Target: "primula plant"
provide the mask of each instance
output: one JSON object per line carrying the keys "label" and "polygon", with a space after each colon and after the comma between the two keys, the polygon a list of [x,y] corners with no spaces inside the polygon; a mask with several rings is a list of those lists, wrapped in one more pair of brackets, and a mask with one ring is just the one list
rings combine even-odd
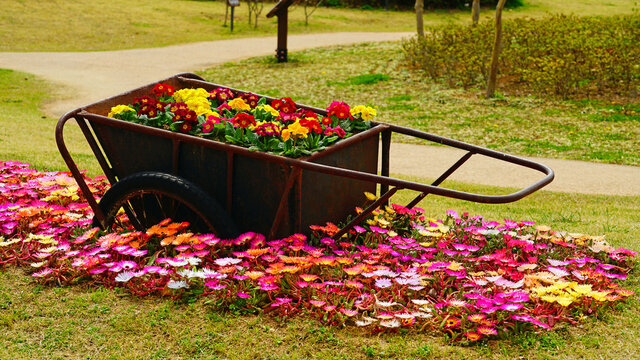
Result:
{"label": "primula plant", "polygon": [[[202,299],[216,309],[244,312],[263,312],[282,317],[298,315],[316,318],[325,324],[363,327],[375,332],[410,328],[418,331],[443,333],[453,342],[474,342],[503,337],[522,331],[545,331],[560,323],[576,323],[634,294],[621,286],[632,267],[635,251],[612,247],[599,237],[561,232],[527,221],[490,221],[480,217],[448,211],[445,220],[428,219],[421,209],[393,205],[379,209],[339,240],[330,238],[339,230],[334,224],[312,226],[313,235],[309,238],[300,234],[269,241],[261,234],[247,233],[232,239],[222,239],[210,234],[194,234],[186,231],[188,224],[165,220],[143,232],[136,231],[126,223],[126,215],[122,214],[122,227],[106,231],[91,227],[91,209],[82,200],[68,175],[61,173],[42,173],[16,162],[0,162],[0,264],[31,265],[33,278],[42,283],[70,284],[83,280],[110,288],[121,287],[138,296],[165,296],[180,300]],[[105,191],[105,182],[88,179],[88,183],[97,196]]]}
{"label": "primula plant", "polygon": [[332,102],[328,108],[326,116],[298,107],[291,98],[275,99],[271,101],[252,93],[237,93],[227,88],[218,88],[210,92],[201,88],[196,89],[188,88],[177,90],[165,83],[158,83],[150,94],[136,98],[132,104],[114,106],[107,117],[124,120],[246,147],[252,150],[267,152],[290,157],[306,156],[323,149],[341,139],[370,128],[371,122],[376,116],[376,109],[367,106],[359,105],[352,108],[344,102]]}

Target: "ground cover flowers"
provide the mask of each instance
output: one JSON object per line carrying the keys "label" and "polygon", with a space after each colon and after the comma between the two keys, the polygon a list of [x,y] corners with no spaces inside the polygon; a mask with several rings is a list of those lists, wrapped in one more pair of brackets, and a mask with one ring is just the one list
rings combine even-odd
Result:
{"label": "ground cover flowers", "polygon": [[291,98],[268,100],[255,94],[235,92],[227,88],[218,88],[210,92],[201,88],[196,89],[188,88],[177,90],[165,83],[157,83],[150,94],[134,99],[133,104],[122,104],[112,107],[108,117],[203,137],[246,147],[252,150],[267,152],[292,157],[305,156],[324,149],[335,142],[371,127],[371,122],[377,114],[376,110],[370,106],[359,105],[352,108],[347,103],[334,101],[328,106],[326,116],[298,107]]}
{"label": "ground cover flowers", "polygon": [[[426,218],[422,210],[393,205],[378,210],[343,238],[336,240],[329,237],[339,229],[333,224],[314,226],[312,237],[297,234],[268,242],[262,234],[247,233],[233,239],[221,239],[209,234],[187,233],[187,223],[175,223],[168,219],[142,233],[126,227],[107,232],[91,227],[91,214],[88,205],[84,204],[68,175],[61,173],[42,173],[16,162],[0,162],[0,228],[4,236],[0,241],[0,264],[23,264],[33,268],[32,277],[41,283],[70,284],[80,280],[107,287],[121,287],[138,296],[165,296],[177,299],[201,298],[215,308],[252,312],[262,311],[277,316],[309,316],[330,325],[363,327],[375,332],[405,328],[446,334],[452,341],[471,342],[503,337],[518,331],[545,331],[560,323],[576,323],[586,316],[596,314],[634,294],[622,286],[632,267],[635,251],[612,247],[599,237],[559,232],[527,221],[493,221],[451,211],[441,220]],[[106,186],[100,179],[87,182],[96,193],[102,193]]]}

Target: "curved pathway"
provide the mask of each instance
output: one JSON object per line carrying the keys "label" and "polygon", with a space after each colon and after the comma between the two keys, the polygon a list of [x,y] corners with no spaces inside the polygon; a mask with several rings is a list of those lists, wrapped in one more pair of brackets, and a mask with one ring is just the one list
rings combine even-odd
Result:
{"label": "curved pathway", "polygon": [[[73,98],[60,100],[48,105],[44,111],[56,117],[67,111],[144,84],[182,72],[200,70],[212,65],[255,56],[275,54],[276,37],[263,37],[193,43],[157,48],[96,52],[60,52],[24,53],[0,52],[0,68],[12,69],[34,74],[51,81],[70,87],[74,93]],[[640,196],[640,167],[611,165],[577,161],[550,159],[534,159],[551,167],[556,172],[556,179],[544,189],[552,191],[597,194]],[[431,178],[436,177],[462,155],[458,150],[448,148],[394,143],[391,149],[391,173]],[[476,157],[465,164],[451,179],[464,182],[499,186],[522,187],[534,182],[541,177],[537,172],[526,170],[482,157]],[[290,51],[333,45],[375,41],[392,41],[409,36],[413,33],[349,33],[290,35],[288,39],[288,47]]]}

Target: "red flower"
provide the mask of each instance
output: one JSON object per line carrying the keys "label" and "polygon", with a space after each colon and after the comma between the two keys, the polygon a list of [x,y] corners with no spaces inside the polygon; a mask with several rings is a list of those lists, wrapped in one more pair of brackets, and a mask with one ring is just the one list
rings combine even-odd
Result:
{"label": "red flower", "polygon": [[260,136],[273,136],[280,135],[280,130],[276,124],[269,122],[261,124],[254,129],[255,133]]}
{"label": "red flower", "polygon": [[231,111],[232,110],[230,106],[229,106],[226,102],[222,104],[216,109],[220,112],[224,110],[227,110]]}
{"label": "red flower", "polygon": [[210,98],[214,98],[220,101],[221,102],[225,102],[233,98],[234,98],[234,94],[230,89],[226,88],[219,87],[209,93],[211,94]]}
{"label": "red flower", "polygon": [[152,91],[156,96],[160,97],[164,94],[169,95],[169,96],[173,94],[175,90],[173,87],[165,83],[157,83],[154,87]]}
{"label": "red flower", "polygon": [[249,126],[250,125],[255,125],[256,123],[255,118],[251,115],[244,113],[239,113],[231,120],[234,125],[235,126],[239,126],[245,128]]}
{"label": "red flower", "polygon": [[303,109],[299,109],[298,112],[300,118],[311,118],[318,119],[319,117],[320,116],[316,113],[312,111]]}
{"label": "red flower", "polygon": [[174,113],[174,115],[173,122],[184,121],[186,120],[186,115],[188,114],[188,110],[184,109],[177,109]]}
{"label": "red flower", "polygon": [[142,97],[135,98],[133,104],[134,106],[139,105],[144,105],[148,104],[154,106],[157,101],[153,98],[148,96],[140,96]]}
{"label": "red flower", "polygon": [[350,112],[350,108],[349,105],[344,102],[341,102],[333,101],[329,107],[327,108],[328,114],[328,116],[335,116],[339,118],[340,119],[345,119],[347,118],[352,119],[352,116]]}
{"label": "red flower", "polygon": [[311,118],[305,118],[300,120],[300,124],[305,127],[309,129],[309,130],[318,134],[321,134],[323,131],[322,127],[318,121]]}
{"label": "red flower", "polygon": [[188,106],[183,102],[179,102],[177,103],[172,103],[170,109],[171,112],[175,113],[180,110],[188,110]]}
{"label": "red flower", "polygon": [[291,98],[283,98],[281,99],[276,99],[272,101],[271,106],[275,109],[286,114],[290,114],[294,113],[296,109],[296,105]]}
{"label": "red flower", "polygon": [[189,123],[193,124],[197,123],[197,114],[192,110],[188,110],[184,116],[184,120]]}
{"label": "red flower", "polygon": [[244,93],[239,96],[243,99],[244,99],[247,104],[250,105],[251,108],[255,108],[257,106],[259,99],[259,98],[256,94],[248,93]]}
{"label": "red flower", "polygon": [[322,124],[325,125],[330,126],[334,120],[329,117],[324,117],[321,121]]}
{"label": "red flower", "polygon": [[184,133],[188,133],[192,128],[192,125],[190,123],[186,122],[184,122],[184,123],[180,125],[180,131]]}

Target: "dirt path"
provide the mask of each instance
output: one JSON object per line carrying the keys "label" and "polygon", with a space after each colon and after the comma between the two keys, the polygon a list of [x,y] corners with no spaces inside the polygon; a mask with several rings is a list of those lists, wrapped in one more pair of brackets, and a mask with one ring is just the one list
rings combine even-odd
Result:
{"label": "dirt path", "polygon": [[[273,54],[276,42],[274,37],[203,42],[158,48],[100,52],[46,53],[20,53],[0,52],[0,68],[12,69],[31,73],[71,88],[74,93],[73,97],[49,104],[45,110],[49,114],[57,117],[67,111],[144,84],[182,72],[200,70],[212,65],[257,56]],[[551,167],[556,172],[556,180],[544,189],[552,191],[592,194],[623,195],[640,196],[640,167],[622,166],[553,159],[534,159]],[[391,151],[391,173],[432,178],[436,177],[461,156],[461,152],[449,148],[403,144],[393,144]],[[499,186],[524,187],[540,178],[539,173],[503,165],[503,163],[481,157],[475,157],[451,178],[464,182]],[[288,40],[289,51],[333,45],[375,41],[388,41],[397,40],[412,35],[409,33],[327,33],[323,34],[291,35]]]}

